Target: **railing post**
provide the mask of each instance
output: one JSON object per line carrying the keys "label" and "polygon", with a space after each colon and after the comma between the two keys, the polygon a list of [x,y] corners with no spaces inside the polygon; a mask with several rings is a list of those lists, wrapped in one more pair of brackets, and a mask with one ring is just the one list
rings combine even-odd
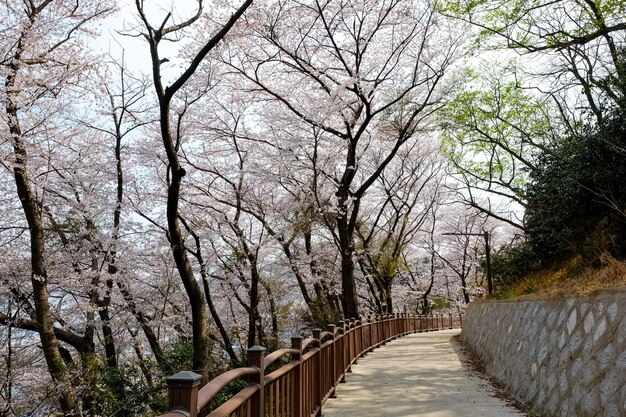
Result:
{"label": "railing post", "polygon": [[358,328],[358,345],[359,357],[364,357],[366,349],[365,348],[366,343],[365,342],[364,319],[362,318],[357,318]]}
{"label": "railing post", "polygon": [[323,382],[322,377],[323,373],[322,369],[323,365],[322,361],[321,338],[321,329],[317,328],[313,330],[313,337],[317,342],[319,363],[315,370],[315,382],[313,392],[314,392],[315,404],[320,406],[320,413],[321,415],[322,400],[324,395],[322,385],[323,387]]}
{"label": "railing post", "polygon": [[387,315],[381,315],[381,329],[382,343],[383,345],[386,344],[387,334]]}
{"label": "railing post", "polygon": [[169,401],[169,412],[180,411],[188,413],[189,417],[197,417],[198,393],[201,380],[201,375],[195,373],[190,371],[181,371],[167,378],[167,382]]}
{"label": "railing post", "polygon": [[346,344],[344,346],[346,373],[351,372],[351,356],[352,336],[351,327],[352,329],[351,323],[349,318],[344,321],[344,339]]}
{"label": "railing post", "polygon": [[449,321],[449,329],[453,329],[453,319],[452,314],[449,313],[448,315]]}
{"label": "railing post", "polygon": [[295,369],[294,376],[293,402],[294,412],[294,417],[304,417],[303,408],[303,373],[302,350],[303,340],[302,336],[297,335],[291,337],[291,348],[299,351],[295,359],[300,363]]}
{"label": "railing post", "polygon": [[353,330],[354,326],[353,322],[353,318],[349,319],[346,319],[345,325],[347,334],[347,372],[352,372],[351,368],[353,356],[352,352],[353,352],[354,343],[353,340],[354,334]]}
{"label": "railing post", "polygon": [[372,322],[371,315],[368,315],[365,321],[367,325],[367,335],[368,333],[367,342],[364,351],[364,355],[371,350],[374,343],[373,338],[372,326]]}
{"label": "railing post", "polygon": [[[356,363],[359,358],[359,349],[358,338],[359,328],[357,324],[357,318],[353,316],[350,320],[350,341],[351,339],[350,348],[350,364]],[[350,372],[352,372],[352,366],[350,366]]]}
{"label": "railing post", "polygon": [[402,334],[401,325],[401,313],[395,313],[394,318],[395,316],[394,324],[395,322],[395,327],[394,331],[395,331],[396,338],[400,338]]}
{"label": "railing post", "polygon": [[332,381],[333,386],[332,391],[330,395],[331,399],[336,397],[337,372],[337,345],[335,335],[336,337],[336,326],[333,324],[329,324],[327,327],[327,331],[333,335],[333,343],[331,348],[330,363],[330,374]]}
{"label": "railing post", "polygon": [[338,321],[338,327],[342,329],[341,339],[338,344],[338,355],[340,362],[340,369],[341,375],[340,382],[345,384],[346,363],[345,359],[346,355],[346,337],[347,339],[346,330],[346,324],[344,320]]}
{"label": "railing post", "polygon": [[403,336],[407,335],[409,333],[408,328],[407,313],[402,313],[402,328]]}
{"label": "railing post", "polygon": [[389,315],[390,314],[386,314],[384,324],[385,322],[385,343],[387,343],[387,339],[391,339],[391,319]]}
{"label": "railing post", "polygon": [[251,401],[252,410],[251,415],[253,417],[264,417],[265,411],[265,407],[264,402],[265,398],[264,389],[264,381],[265,373],[264,360],[266,348],[259,346],[254,346],[247,349],[248,366],[259,368],[259,374],[252,377],[250,382],[258,384],[259,388],[257,392],[252,396]]}
{"label": "railing post", "polygon": [[365,335],[366,329],[365,331],[364,323],[368,323],[366,322],[368,321],[362,318],[359,318],[359,335],[361,336],[359,340],[360,346],[359,345],[359,349],[361,352],[360,357],[366,356],[365,355],[365,347],[366,343],[365,339],[366,339]]}
{"label": "railing post", "polygon": [[409,326],[408,327],[407,313],[403,312],[405,313],[402,313],[402,325],[403,335],[407,335]]}
{"label": "railing post", "polygon": [[393,322],[392,333],[395,339],[399,337],[398,323],[399,324],[398,320],[399,314],[397,313],[393,313],[392,318]]}

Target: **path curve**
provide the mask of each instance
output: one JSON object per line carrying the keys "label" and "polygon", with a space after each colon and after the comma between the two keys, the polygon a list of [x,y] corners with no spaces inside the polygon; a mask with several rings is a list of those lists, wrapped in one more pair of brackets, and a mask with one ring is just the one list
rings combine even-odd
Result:
{"label": "path curve", "polygon": [[352,367],[353,372],[346,375],[347,383],[338,385],[336,399],[329,399],[324,406],[322,412],[323,417],[505,417],[519,417],[526,416],[495,396],[495,391],[487,381],[474,374],[461,364],[458,353],[451,339],[460,333],[460,329],[413,334],[393,341],[368,354]]}

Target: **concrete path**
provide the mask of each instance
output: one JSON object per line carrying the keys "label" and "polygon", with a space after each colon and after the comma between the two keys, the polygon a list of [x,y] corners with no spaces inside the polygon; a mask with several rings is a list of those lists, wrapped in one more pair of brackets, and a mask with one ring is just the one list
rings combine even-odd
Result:
{"label": "concrete path", "polygon": [[435,332],[414,334],[393,341],[368,354],[352,367],[352,373],[347,374],[347,383],[338,386],[336,399],[328,399],[321,412],[324,417],[490,417],[520,417],[525,415],[506,404],[504,400],[495,397],[494,391],[488,382],[466,369],[459,360],[459,354],[451,342],[452,337],[459,334],[460,330],[447,330]]}

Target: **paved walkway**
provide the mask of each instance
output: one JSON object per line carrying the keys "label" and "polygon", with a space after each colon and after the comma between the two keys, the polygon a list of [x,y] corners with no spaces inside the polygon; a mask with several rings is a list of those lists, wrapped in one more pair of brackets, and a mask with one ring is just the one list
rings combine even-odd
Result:
{"label": "paved walkway", "polygon": [[338,386],[336,399],[329,399],[323,408],[323,417],[508,417],[520,417],[525,416],[495,396],[493,388],[483,379],[464,368],[459,359],[459,354],[451,342],[452,337],[459,334],[460,330],[446,330],[436,332],[420,333],[404,337],[393,341],[368,354],[352,367],[352,373],[347,374],[347,383]]}

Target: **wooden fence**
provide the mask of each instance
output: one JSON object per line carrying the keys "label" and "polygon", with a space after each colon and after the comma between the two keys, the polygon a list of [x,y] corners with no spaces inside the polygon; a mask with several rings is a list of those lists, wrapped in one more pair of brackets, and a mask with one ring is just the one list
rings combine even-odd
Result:
{"label": "wooden fence", "polygon": [[[320,416],[323,405],[328,398],[334,397],[337,384],[345,381],[345,376],[360,357],[389,341],[412,333],[457,328],[462,327],[463,316],[441,315],[420,315],[397,314],[356,320],[341,321],[338,325],[329,325],[325,331],[314,329],[312,337],[305,339],[299,336],[292,337],[291,346],[265,355],[265,348],[256,346],[247,350],[248,366],[227,371],[200,388],[200,375],[187,371],[168,377],[169,403],[169,412],[161,417],[201,416],[218,417],[290,417]],[[212,400],[227,384],[241,377],[247,378],[248,385],[213,411],[205,410]],[[268,373],[264,371],[278,360],[289,358],[287,363]]]}

